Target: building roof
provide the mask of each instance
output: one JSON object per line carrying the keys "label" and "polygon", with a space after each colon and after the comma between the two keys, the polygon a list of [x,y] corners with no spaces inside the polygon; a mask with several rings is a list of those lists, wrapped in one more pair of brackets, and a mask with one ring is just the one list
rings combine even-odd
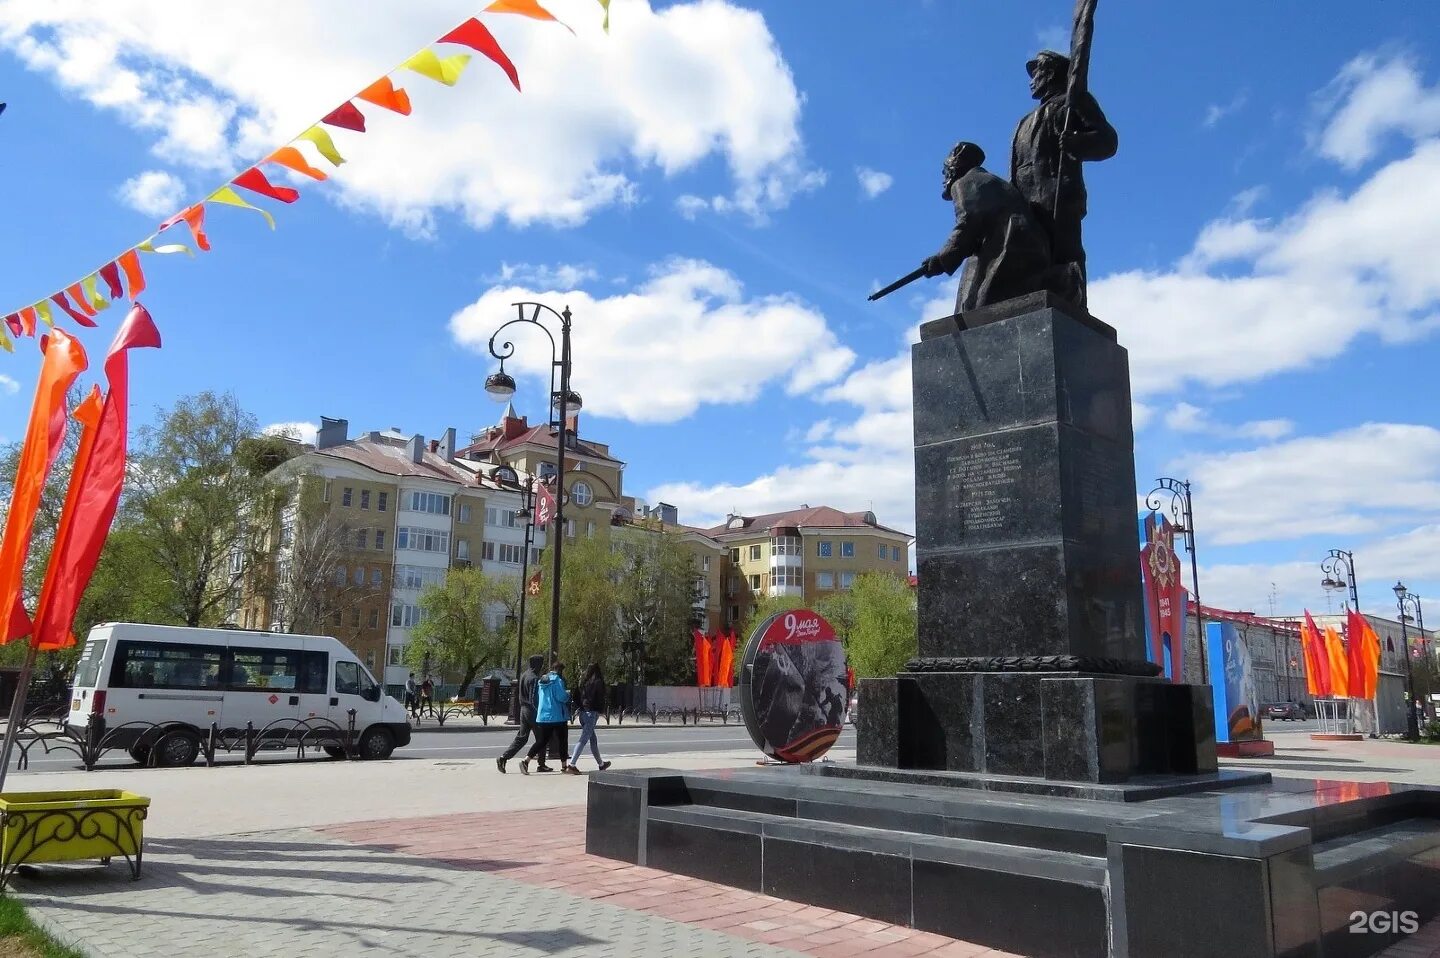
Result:
{"label": "building roof", "polygon": [[306,454],[354,463],[384,475],[408,478],[426,478],[457,483],[473,487],[515,490],[514,486],[498,484],[490,475],[494,467],[484,463],[458,460],[451,463],[427,444],[422,451],[420,463],[413,461],[408,445],[409,440],[399,438],[397,433],[388,432],[368,435]]}
{"label": "building roof", "polygon": [[879,524],[872,512],[844,512],[828,506],[811,507],[807,505],[795,510],[755,516],[732,516],[725,523],[700,531],[719,540],[773,533],[777,529],[793,528],[802,530],[814,528],[834,529],[839,528],[871,529],[911,539],[908,534]]}
{"label": "building roof", "polygon": [[[476,459],[488,457],[492,452],[504,452],[527,444],[551,448],[557,448],[557,432],[548,423],[530,427],[527,419],[506,415],[497,426],[491,427],[474,437],[471,445],[458,451],[458,456]],[[567,448],[567,455],[572,451],[591,458],[624,465],[609,454],[607,449],[581,439],[576,436],[573,447]],[[506,411],[513,412],[513,406]]]}

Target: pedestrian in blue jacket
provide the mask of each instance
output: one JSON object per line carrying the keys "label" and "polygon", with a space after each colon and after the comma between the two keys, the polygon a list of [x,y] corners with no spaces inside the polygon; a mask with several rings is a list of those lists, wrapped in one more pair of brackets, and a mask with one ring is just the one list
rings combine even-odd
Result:
{"label": "pedestrian in blue jacket", "polygon": [[528,775],[530,761],[538,759],[537,772],[548,772],[554,770],[544,763],[547,749],[553,745],[558,747],[562,772],[566,767],[566,755],[565,751],[568,726],[570,697],[563,678],[564,664],[557,661],[552,666],[551,671],[538,679],[536,687],[537,704],[536,719],[536,741],[520,765],[522,774]]}

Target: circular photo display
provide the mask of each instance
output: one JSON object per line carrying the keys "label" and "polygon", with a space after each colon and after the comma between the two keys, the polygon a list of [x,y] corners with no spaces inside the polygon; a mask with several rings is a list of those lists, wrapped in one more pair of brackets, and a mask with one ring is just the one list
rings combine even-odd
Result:
{"label": "circular photo display", "polygon": [[810,762],[820,758],[830,749],[842,731],[847,695],[845,653],[829,622],[812,610],[798,609],[777,613],[760,624],[749,637],[742,657],[739,683],[742,712],[751,738],[766,755],[788,763]]}

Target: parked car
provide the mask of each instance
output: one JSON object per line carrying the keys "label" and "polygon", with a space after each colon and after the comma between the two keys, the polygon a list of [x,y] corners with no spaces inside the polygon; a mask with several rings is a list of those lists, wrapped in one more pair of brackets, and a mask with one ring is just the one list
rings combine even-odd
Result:
{"label": "parked car", "polygon": [[1296,720],[1305,720],[1307,716],[1304,708],[1297,703],[1292,702],[1268,703],[1262,707],[1262,718],[1291,721]]}
{"label": "parked car", "polygon": [[858,691],[851,693],[848,703],[846,721],[850,724],[855,724],[857,713],[858,715]]}

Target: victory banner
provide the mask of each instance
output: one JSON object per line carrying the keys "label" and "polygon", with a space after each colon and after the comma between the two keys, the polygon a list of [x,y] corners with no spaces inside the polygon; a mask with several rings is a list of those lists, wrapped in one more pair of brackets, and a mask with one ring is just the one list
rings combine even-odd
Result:
{"label": "victory banner", "polygon": [[1165,516],[1151,512],[1142,516],[1142,543],[1141,556],[1143,593],[1145,605],[1146,653],[1148,661],[1160,665],[1166,678],[1173,682],[1182,682],[1183,670],[1184,623],[1187,594],[1181,583],[1181,566],[1174,547],[1175,528]]}

